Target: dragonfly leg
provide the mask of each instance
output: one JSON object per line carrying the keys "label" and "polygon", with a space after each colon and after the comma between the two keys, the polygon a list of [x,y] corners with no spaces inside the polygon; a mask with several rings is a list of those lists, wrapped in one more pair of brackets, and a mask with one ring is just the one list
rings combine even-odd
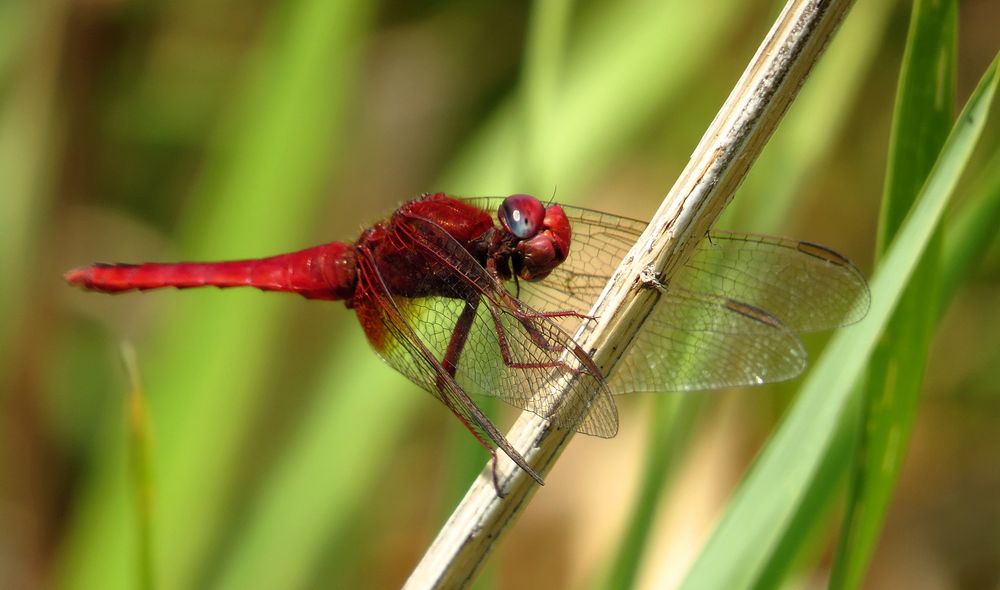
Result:
{"label": "dragonfly leg", "polygon": [[[507,496],[500,483],[497,449],[487,441],[487,440],[470,422],[464,415],[455,408],[446,395],[441,398],[445,405],[459,420],[480,444],[487,450],[491,458],[490,465],[492,482],[497,496],[502,499]],[[535,471],[530,468],[524,460],[511,449],[510,451],[506,451],[509,455],[512,451],[515,455],[510,457],[519,467],[527,472],[529,476],[541,485],[544,485],[544,481]]]}
{"label": "dragonfly leg", "polygon": [[472,327],[476,314],[480,299],[478,295],[465,302],[465,305],[457,321],[441,364],[452,378],[456,375],[458,361]]}
{"label": "dragonfly leg", "polygon": [[541,318],[559,318],[570,317],[580,319],[586,321],[596,320],[597,316],[591,316],[570,310],[545,312],[530,310],[525,310],[517,299],[508,301],[509,305],[507,306],[515,317],[519,320],[537,345],[549,348],[543,344],[544,338],[530,323],[530,319]]}
{"label": "dragonfly leg", "polygon": [[580,313],[575,311],[556,311],[554,312],[534,312],[527,314],[530,317],[541,317],[552,318],[571,317],[591,321],[591,320],[596,321],[598,317]]}
{"label": "dragonfly leg", "polygon": [[492,457],[491,462],[491,468],[492,480],[497,496],[502,499],[506,497],[506,493],[503,491],[499,481],[498,468],[498,456],[495,449],[491,449],[490,453]]}
{"label": "dragonfly leg", "polygon": [[518,314],[525,318],[539,318],[537,317],[554,318],[570,317],[584,320],[596,320],[598,317],[583,314],[573,310],[545,311],[525,310],[517,305],[517,302],[512,302],[511,308],[518,310]]}
{"label": "dragonfly leg", "polygon": [[[552,361],[532,363],[517,362],[512,357],[505,330],[496,311],[491,307],[487,307],[493,321],[502,359],[505,365],[512,368],[521,369],[555,368],[560,367],[572,372],[580,372],[563,361]],[[517,318],[522,324],[531,339],[538,347],[548,351],[557,352],[564,350],[560,345],[548,342],[543,334],[533,326],[530,325],[529,318]]]}
{"label": "dragonfly leg", "polygon": [[[479,295],[467,300],[457,321],[444,356],[441,363],[450,376],[455,377],[460,357],[474,322],[480,300]],[[495,310],[488,306],[494,325],[502,358],[507,367],[522,369],[562,367],[571,370],[575,369],[560,361],[554,361],[542,363],[519,363],[513,360],[505,330]],[[562,349],[559,345],[548,341],[545,336],[531,323],[531,319],[537,317],[552,317],[544,314],[514,314],[529,336],[538,347],[555,352]],[[439,381],[438,388],[443,385]]]}
{"label": "dragonfly leg", "polygon": [[[453,331],[447,350],[441,363],[443,367],[451,377],[455,377],[458,361],[474,321],[480,298],[477,296],[467,301]],[[498,457],[496,451],[469,422],[466,418],[451,405],[446,396],[442,399],[453,413],[473,435],[482,446],[487,449],[491,457],[491,473],[493,485],[498,497],[502,498],[506,495],[500,486],[498,472]],[[437,384],[439,389],[443,389],[444,385],[439,379]]]}

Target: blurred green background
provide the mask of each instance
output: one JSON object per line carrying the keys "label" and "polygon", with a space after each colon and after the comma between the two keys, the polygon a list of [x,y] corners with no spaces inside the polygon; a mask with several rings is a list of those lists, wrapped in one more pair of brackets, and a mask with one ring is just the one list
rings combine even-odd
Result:
{"label": "blurred green background", "polygon": [[[379,362],[344,306],[246,290],[168,291],[110,297],[71,289],[60,280],[64,270],[90,262],[242,258],[280,253],[336,239],[350,240],[405,199],[430,190],[470,196],[529,192],[641,219],[651,215],[778,13],[778,1],[509,3],[505,2],[317,0],[263,1],[44,0],[0,5],[0,587],[128,588],[140,585],[144,534],[150,534],[154,575],[162,588],[396,587],[403,581],[487,456],[440,404]],[[914,436],[867,582],[868,587],[969,588],[997,583],[1000,566],[1000,384],[1000,253],[995,243],[948,309],[934,342]],[[833,246],[870,273],[898,71],[909,18],[909,3],[860,0],[719,226],[793,236]],[[485,584],[500,587],[582,587],[602,574],[617,547],[643,465],[651,395],[620,400],[621,434],[611,441],[576,438],[487,568]],[[795,392],[795,382],[756,390],[706,394],[653,528],[637,582],[644,587],[670,587],[682,577],[741,475]],[[122,341],[134,347],[149,419],[152,525],[140,528],[129,467]],[[960,3],[957,96],[961,105],[996,51],[1000,6],[987,0]],[[793,585],[822,584],[835,542],[837,517],[831,517]],[[823,338],[806,340],[815,356]],[[496,409],[504,426],[513,414]]]}

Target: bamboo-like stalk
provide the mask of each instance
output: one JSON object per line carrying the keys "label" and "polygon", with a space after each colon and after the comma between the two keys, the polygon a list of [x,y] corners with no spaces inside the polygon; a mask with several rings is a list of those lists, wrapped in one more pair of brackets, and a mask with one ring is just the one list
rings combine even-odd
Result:
{"label": "bamboo-like stalk", "polygon": [[[658,279],[671,276],[724,209],[853,2],[849,0],[790,0],[695,150],[689,162],[646,229],[614,274],[589,314],[600,319],[575,337],[584,349],[593,351],[594,362],[608,375],[656,302],[658,290],[649,288]],[[498,477],[507,494],[501,499],[496,495],[488,466],[475,481],[407,581],[406,589],[457,588],[468,586],[499,538],[524,508],[538,485],[502,455],[498,467]],[[574,432],[553,428],[535,414],[524,412],[506,436],[540,475],[546,475]]]}

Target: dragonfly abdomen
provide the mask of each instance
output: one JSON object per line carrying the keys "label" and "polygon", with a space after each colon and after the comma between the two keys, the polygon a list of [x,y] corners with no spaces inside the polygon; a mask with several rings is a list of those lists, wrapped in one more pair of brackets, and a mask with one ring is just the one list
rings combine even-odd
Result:
{"label": "dragonfly abdomen", "polygon": [[193,262],[128,264],[99,264],[72,270],[65,274],[66,281],[90,290],[111,293],[135,290],[149,290],[167,287],[184,288],[211,286],[222,288],[248,286],[267,291],[294,292],[311,299],[340,300],[352,297],[356,282],[355,252],[352,246],[338,241],[295,252],[264,258],[219,262],[197,263]]}

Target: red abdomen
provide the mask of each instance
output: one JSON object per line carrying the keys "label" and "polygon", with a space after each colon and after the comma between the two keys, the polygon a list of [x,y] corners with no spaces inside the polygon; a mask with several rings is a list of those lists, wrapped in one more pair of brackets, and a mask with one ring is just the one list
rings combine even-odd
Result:
{"label": "red abdomen", "polygon": [[189,288],[205,286],[226,287],[248,286],[267,291],[294,292],[311,299],[339,300],[352,298],[356,284],[356,262],[353,246],[339,242],[334,242],[296,252],[264,258],[222,262],[194,263],[97,264],[67,272],[65,278],[68,282],[93,290],[110,293],[134,290],[146,290],[166,287]]}

